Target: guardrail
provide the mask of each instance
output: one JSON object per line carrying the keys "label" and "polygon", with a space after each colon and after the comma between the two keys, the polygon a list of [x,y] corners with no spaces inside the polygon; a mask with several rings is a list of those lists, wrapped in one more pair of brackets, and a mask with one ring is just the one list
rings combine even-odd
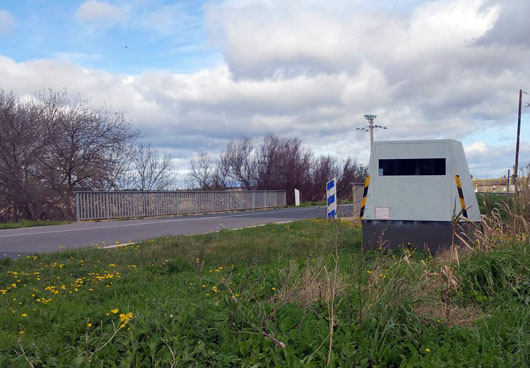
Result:
{"label": "guardrail", "polygon": [[476,195],[484,194],[485,195],[499,195],[510,196],[514,194],[514,192],[508,192],[510,193],[504,192],[475,192]]}
{"label": "guardrail", "polygon": [[200,213],[279,207],[286,205],[286,192],[277,190],[259,191],[254,191],[153,191],[148,192],[136,191],[97,191],[75,192],[76,216],[78,221],[89,220],[155,216]]}

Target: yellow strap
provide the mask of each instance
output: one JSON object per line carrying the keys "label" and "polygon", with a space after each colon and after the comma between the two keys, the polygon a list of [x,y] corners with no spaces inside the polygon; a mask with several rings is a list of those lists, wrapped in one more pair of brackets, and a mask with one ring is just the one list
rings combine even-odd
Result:
{"label": "yellow strap", "polygon": [[366,198],[367,196],[370,179],[370,176],[367,176],[365,182],[363,197],[362,199],[360,213],[360,220],[362,220],[364,216],[364,211],[366,203]]}

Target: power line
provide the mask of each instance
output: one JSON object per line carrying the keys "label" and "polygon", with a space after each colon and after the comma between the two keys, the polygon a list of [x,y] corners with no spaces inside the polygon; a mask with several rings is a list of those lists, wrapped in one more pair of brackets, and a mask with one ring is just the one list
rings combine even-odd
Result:
{"label": "power line", "polygon": [[373,132],[374,128],[387,129],[389,129],[387,127],[380,125],[374,125],[374,121],[377,116],[375,115],[369,114],[365,114],[364,117],[370,123],[366,126],[360,127],[354,130],[366,132],[369,131],[370,133],[370,147],[374,146],[373,145]]}

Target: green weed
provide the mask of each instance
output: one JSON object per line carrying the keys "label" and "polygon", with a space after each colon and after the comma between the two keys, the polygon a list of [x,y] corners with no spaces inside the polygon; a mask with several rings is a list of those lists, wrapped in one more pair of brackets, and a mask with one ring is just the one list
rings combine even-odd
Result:
{"label": "green weed", "polygon": [[0,222],[0,230],[14,229],[21,228],[41,226],[47,226],[65,224],[69,223],[69,222],[53,220],[40,221],[20,220],[22,221],[10,222]]}
{"label": "green weed", "polygon": [[530,363],[530,344],[528,291],[530,255],[526,244],[514,242],[482,252],[461,254],[460,265],[410,249],[361,251],[359,227],[343,221],[306,220],[299,222],[193,236],[167,237],[108,250],[90,249],[32,256],[0,262],[0,366],[12,367],[95,366],[124,367],[321,367],[358,366],[362,367],[526,366]]}

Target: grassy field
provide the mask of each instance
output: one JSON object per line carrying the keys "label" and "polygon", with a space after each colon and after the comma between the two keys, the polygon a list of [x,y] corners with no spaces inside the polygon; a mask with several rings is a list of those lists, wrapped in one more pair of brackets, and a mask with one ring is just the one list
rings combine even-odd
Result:
{"label": "grassy field", "polygon": [[62,221],[51,220],[45,221],[40,221],[20,220],[22,221],[12,222],[0,222],[0,230],[14,229],[21,228],[41,226],[45,226],[65,224],[69,223],[70,222]]}
{"label": "grassy field", "polygon": [[0,367],[275,367],[359,366],[364,367],[443,367],[448,366],[521,367],[530,365],[530,251],[527,235],[510,236],[502,231],[487,235],[489,247],[479,247],[473,251],[436,255],[406,249],[393,251],[378,250],[360,251],[360,228],[343,221],[306,220],[299,222],[203,235],[163,238],[111,250],[92,249],[34,256],[18,260],[0,260]]}

